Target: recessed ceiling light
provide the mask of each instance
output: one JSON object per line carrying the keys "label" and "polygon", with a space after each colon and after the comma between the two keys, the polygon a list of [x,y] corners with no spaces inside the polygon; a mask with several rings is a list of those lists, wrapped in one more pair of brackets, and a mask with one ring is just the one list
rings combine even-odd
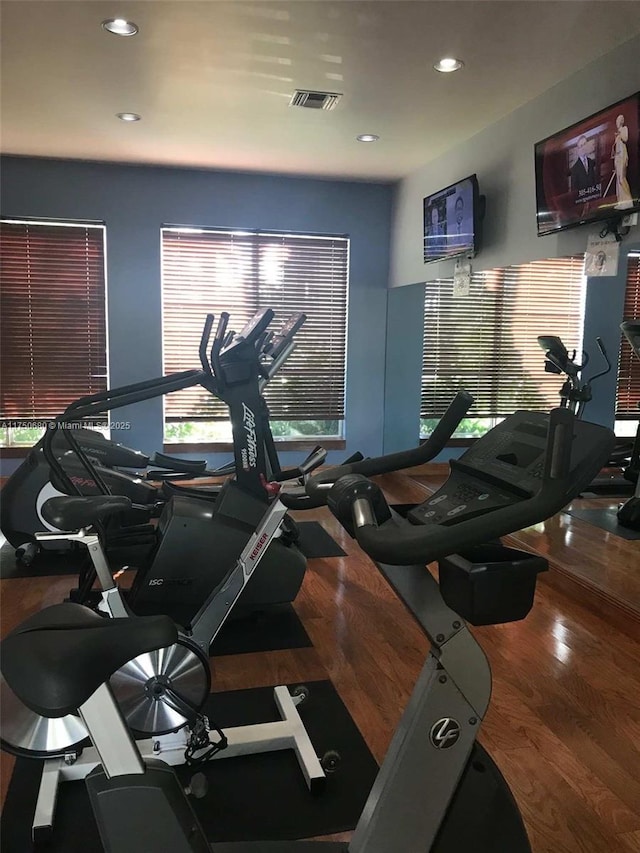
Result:
{"label": "recessed ceiling light", "polygon": [[444,73],[451,73],[464,67],[464,62],[455,58],[443,58],[433,65],[435,70]]}
{"label": "recessed ceiling light", "polygon": [[357,141],[364,142],[369,142],[369,143],[378,141],[380,137],[375,134],[361,134],[356,137]]}
{"label": "recessed ceiling light", "polygon": [[138,33],[138,26],[134,23],[121,18],[117,18],[115,19],[109,19],[102,22],[102,28],[113,34],[124,36],[132,36]]}
{"label": "recessed ceiling light", "polygon": [[116,114],[119,119],[125,122],[135,122],[141,120],[141,115],[129,112],[122,112],[117,114]]}

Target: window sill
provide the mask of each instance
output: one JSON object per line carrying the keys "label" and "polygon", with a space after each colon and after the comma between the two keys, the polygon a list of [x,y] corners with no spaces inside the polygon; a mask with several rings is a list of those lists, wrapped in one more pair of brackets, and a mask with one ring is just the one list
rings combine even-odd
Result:
{"label": "window sill", "polygon": [[[465,438],[452,438],[448,440],[445,446],[446,448],[451,447],[469,447],[473,445],[479,438],[473,437],[467,437]],[[425,438],[420,438],[420,444],[423,444],[428,440]]]}
{"label": "window sill", "polygon": [[[338,450],[345,449],[347,443],[344,439],[320,437],[316,439],[310,438],[291,440],[275,441],[276,451],[296,450],[312,450],[318,445],[329,450]],[[233,444],[229,442],[211,442],[207,443],[164,443],[163,452],[168,454],[183,453],[233,452]]]}
{"label": "window sill", "polygon": [[[446,443],[446,447],[471,447],[475,442],[479,440],[479,437],[468,437],[464,438],[452,438]],[[633,443],[634,435],[627,436],[616,436],[615,447],[621,447]],[[420,445],[424,444],[427,439],[425,438],[420,438]]]}
{"label": "window sill", "polygon": [[0,447],[0,459],[4,458],[7,459],[25,458],[31,450],[33,446],[9,446],[5,447]]}

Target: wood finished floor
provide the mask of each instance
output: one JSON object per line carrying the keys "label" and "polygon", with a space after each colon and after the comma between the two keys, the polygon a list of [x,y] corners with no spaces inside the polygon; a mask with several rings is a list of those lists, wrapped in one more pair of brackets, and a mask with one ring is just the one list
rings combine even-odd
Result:
{"label": "wood finished floor", "polygon": [[[599,604],[586,606],[554,581],[554,571],[541,577],[533,611],[522,623],[474,630],[489,657],[494,677],[493,697],[480,737],[504,773],[523,812],[535,853],[638,853],[640,847],[640,642],[626,619],[613,620],[597,612]],[[303,516],[318,518],[347,552],[347,558],[312,559],[295,607],[313,642],[313,648],[216,658],[214,664],[215,690],[225,690],[330,677],[378,761],[382,759],[426,654],[427,640],[369,560],[324,509]],[[63,599],[71,580],[66,577],[1,581],[3,635],[30,613]],[[391,501],[406,502],[424,499],[424,486],[399,474],[382,479]],[[567,559],[580,559],[583,524],[564,515],[558,523],[574,534],[565,543]],[[618,549],[608,547],[602,531],[583,547],[592,552],[598,540],[614,565],[622,558]],[[634,542],[624,557],[628,567],[640,575],[640,550]],[[3,753],[1,761],[3,799],[10,776],[13,759]],[[548,525],[541,540],[554,560],[553,524]]]}

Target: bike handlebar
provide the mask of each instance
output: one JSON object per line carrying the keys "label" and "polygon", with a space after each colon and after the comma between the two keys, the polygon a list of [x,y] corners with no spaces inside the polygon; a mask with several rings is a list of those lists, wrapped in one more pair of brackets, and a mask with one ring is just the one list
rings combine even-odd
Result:
{"label": "bike handlebar", "polygon": [[211,373],[211,367],[208,358],[208,345],[214,321],[214,315],[209,312],[206,316],[204,327],[203,329],[199,346],[199,356],[203,372]]}
{"label": "bike handlebar", "polygon": [[280,500],[290,509],[310,509],[325,505],[327,501],[328,487],[347,474],[359,474],[368,477],[399,470],[428,462],[442,451],[473,403],[473,397],[465,391],[459,391],[427,440],[417,448],[367,459],[353,463],[336,466],[309,478],[305,484],[306,494],[281,493]]}
{"label": "bike handlebar", "polygon": [[[567,408],[558,408],[551,412],[547,437],[544,470],[540,487],[534,495],[495,510],[468,518],[439,524],[417,525],[400,522],[393,517],[379,489],[372,484],[366,489],[361,478],[354,478],[351,482],[337,483],[328,494],[328,502],[338,517],[344,516],[347,510],[351,513],[355,535],[359,544],[370,557],[380,562],[401,565],[427,563],[481,541],[495,539],[549,517],[562,509],[567,503],[567,480],[571,463],[574,416]],[[615,439],[612,432],[606,441],[599,442],[598,458],[591,457],[572,473],[571,494],[586,486],[613,446]]]}

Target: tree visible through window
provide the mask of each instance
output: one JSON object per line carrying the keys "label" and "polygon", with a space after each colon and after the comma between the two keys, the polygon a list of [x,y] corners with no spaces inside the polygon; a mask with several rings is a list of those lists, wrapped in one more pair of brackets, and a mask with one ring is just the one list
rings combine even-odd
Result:
{"label": "tree visible through window", "polygon": [[[308,318],[296,337],[297,348],[265,390],[275,437],[300,438],[307,436],[341,436],[344,416],[347,296],[349,240],[343,236],[307,235],[165,227],[162,231],[163,343],[165,373],[193,368],[205,314],[228,311],[236,333],[257,310],[271,307],[275,312],[274,328],[295,312],[304,312]],[[231,441],[227,407],[200,388],[192,388],[165,397],[165,441],[177,443]]]}

